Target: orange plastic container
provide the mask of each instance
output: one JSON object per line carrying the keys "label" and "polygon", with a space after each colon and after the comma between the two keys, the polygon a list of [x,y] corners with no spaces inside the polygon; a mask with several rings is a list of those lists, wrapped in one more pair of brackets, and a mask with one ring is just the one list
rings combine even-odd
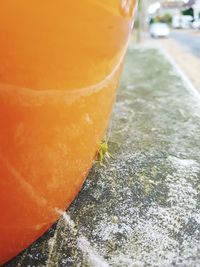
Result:
{"label": "orange plastic container", "polygon": [[103,0],[28,0],[0,0],[0,7],[0,265],[15,256],[45,232],[59,217],[57,209],[63,210],[67,208],[78,192],[84,181],[91,166],[107,125],[112,107],[130,32],[135,1]]}

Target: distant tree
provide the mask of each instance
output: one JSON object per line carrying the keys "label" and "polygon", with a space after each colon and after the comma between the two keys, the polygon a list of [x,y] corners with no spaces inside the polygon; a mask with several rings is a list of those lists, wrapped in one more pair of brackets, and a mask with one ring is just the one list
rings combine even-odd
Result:
{"label": "distant tree", "polygon": [[194,19],[194,9],[191,7],[182,11],[182,15],[189,15],[193,17]]}
{"label": "distant tree", "polygon": [[167,13],[165,14],[160,18],[160,22],[163,22],[169,24],[170,26],[172,22],[172,18],[171,14]]}
{"label": "distant tree", "polygon": [[165,13],[167,14],[165,14],[162,16],[157,16],[153,18],[152,19],[151,17],[150,24],[158,22],[165,23],[169,24],[170,26],[172,22],[172,18],[171,14]]}

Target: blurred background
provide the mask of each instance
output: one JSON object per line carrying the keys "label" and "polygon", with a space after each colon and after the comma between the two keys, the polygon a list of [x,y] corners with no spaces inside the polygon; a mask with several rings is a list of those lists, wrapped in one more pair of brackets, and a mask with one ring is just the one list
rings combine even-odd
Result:
{"label": "blurred background", "polygon": [[148,0],[139,0],[139,4],[138,11],[132,38],[132,43],[149,44],[154,46],[158,45],[165,49],[173,58],[189,78],[195,87],[200,91],[200,74],[199,76],[200,68],[200,0]]}

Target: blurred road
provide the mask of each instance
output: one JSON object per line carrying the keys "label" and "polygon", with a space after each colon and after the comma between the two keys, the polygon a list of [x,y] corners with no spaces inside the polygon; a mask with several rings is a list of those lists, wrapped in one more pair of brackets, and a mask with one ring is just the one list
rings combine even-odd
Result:
{"label": "blurred road", "polygon": [[172,38],[180,44],[185,49],[183,50],[187,50],[187,52],[189,52],[198,57],[200,57],[200,34],[196,34],[196,36],[192,31],[191,33],[187,31],[172,31],[171,34],[171,38]]}
{"label": "blurred road", "polygon": [[[176,63],[186,75],[192,83],[196,89],[200,91],[200,74],[199,76],[200,68],[200,31],[194,30],[192,29],[184,30],[172,30],[171,33],[170,38],[158,38],[160,39],[150,38],[150,37],[148,32],[143,32],[141,40],[143,44],[149,45],[152,47],[159,45],[173,58]],[[135,34],[132,38],[132,43],[134,47],[137,39]]]}

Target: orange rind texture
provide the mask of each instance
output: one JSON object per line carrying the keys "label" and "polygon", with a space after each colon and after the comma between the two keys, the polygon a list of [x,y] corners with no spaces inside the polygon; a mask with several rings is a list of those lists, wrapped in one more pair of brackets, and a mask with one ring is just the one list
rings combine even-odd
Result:
{"label": "orange rind texture", "polygon": [[2,0],[0,4],[0,111],[0,254],[0,265],[12,258],[42,235],[59,217],[58,210],[65,210],[70,204],[80,189],[87,175],[104,134],[109,120],[130,32],[131,28],[131,16],[123,16],[119,0],[102,1],[46,0]]}

